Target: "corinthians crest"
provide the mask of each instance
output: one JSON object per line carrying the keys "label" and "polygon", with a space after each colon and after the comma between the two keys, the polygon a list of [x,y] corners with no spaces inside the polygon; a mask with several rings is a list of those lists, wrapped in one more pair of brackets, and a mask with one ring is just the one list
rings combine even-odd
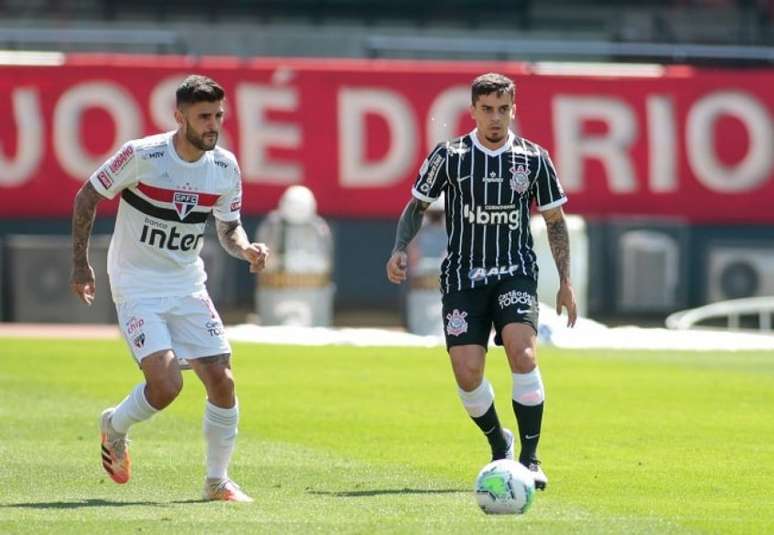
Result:
{"label": "corinthians crest", "polygon": [[519,194],[525,193],[529,186],[529,169],[520,163],[518,166],[511,167],[510,171],[511,173],[510,186],[512,190]]}
{"label": "corinthians crest", "polygon": [[452,313],[446,315],[448,322],[446,328],[448,335],[453,336],[458,336],[468,331],[468,324],[466,320],[467,312],[461,312],[457,309],[453,309]]}

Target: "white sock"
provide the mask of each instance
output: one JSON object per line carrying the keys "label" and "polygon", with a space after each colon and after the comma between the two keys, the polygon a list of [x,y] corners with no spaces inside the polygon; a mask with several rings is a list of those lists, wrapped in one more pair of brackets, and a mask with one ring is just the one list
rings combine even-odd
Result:
{"label": "white sock", "polygon": [[490,383],[484,378],[479,386],[473,390],[468,392],[458,388],[458,393],[463,405],[470,416],[476,418],[485,414],[494,401],[494,392]]}
{"label": "white sock", "polygon": [[518,403],[525,406],[536,406],[544,402],[545,398],[544,386],[540,372],[537,366],[527,374],[512,373],[512,383],[513,387],[512,394],[512,399]]}
{"label": "white sock", "polygon": [[131,426],[135,424],[149,419],[158,411],[149,404],[144,394],[145,384],[143,383],[137,385],[132,391],[117,407],[111,418],[111,425],[119,433],[126,434]]}
{"label": "white sock", "polygon": [[232,408],[220,408],[212,404],[208,400],[206,404],[203,424],[205,439],[207,443],[207,479],[227,479],[227,470],[235,445],[239,415],[238,400]]}

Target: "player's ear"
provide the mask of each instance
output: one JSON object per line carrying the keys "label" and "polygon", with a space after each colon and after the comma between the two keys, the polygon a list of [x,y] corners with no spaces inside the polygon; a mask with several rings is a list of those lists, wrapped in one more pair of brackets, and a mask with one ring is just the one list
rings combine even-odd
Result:
{"label": "player's ear", "polygon": [[178,127],[182,127],[185,122],[185,120],[182,112],[180,108],[176,108],[174,112],[174,117]]}
{"label": "player's ear", "polygon": [[475,109],[476,111],[475,103],[473,104],[471,104],[469,109],[471,118],[475,120]]}

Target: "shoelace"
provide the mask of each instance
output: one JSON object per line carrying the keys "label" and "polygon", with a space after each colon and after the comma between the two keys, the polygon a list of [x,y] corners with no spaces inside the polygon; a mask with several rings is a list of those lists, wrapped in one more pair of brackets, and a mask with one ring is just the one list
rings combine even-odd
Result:
{"label": "shoelace", "polygon": [[124,436],[111,439],[108,436],[108,441],[111,447],[115,453],[117,457],[122,458],[125,454],[129,443],[129,439]]}

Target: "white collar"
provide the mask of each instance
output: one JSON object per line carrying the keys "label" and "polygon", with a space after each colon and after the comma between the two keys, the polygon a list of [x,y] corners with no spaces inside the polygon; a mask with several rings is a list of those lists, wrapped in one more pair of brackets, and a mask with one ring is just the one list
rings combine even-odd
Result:
{"label": "white collar", "polygon": [[474,145],[480,150],[490,156],[497,156],[510,149],[513,144],[515,137],[515,135],[509,128],[507,140],[502,146],[495,150],[490,149],[482,145],[479,140],[477,136],[477,127],[469,134],[471,138]]}
{"label": "white collar", "polygon": [[204,164],[208,161],[208,153],[213,151],[205,151],[199,159],[193,162],[189,162],[182,159],[177,152],[175,148],[174,143],[173,137],[176,131],[172,131],[167,133],[168,135],[167,139],[168,149],[170,153],[173,160],[182,165],[186,167],[198,167]]}

